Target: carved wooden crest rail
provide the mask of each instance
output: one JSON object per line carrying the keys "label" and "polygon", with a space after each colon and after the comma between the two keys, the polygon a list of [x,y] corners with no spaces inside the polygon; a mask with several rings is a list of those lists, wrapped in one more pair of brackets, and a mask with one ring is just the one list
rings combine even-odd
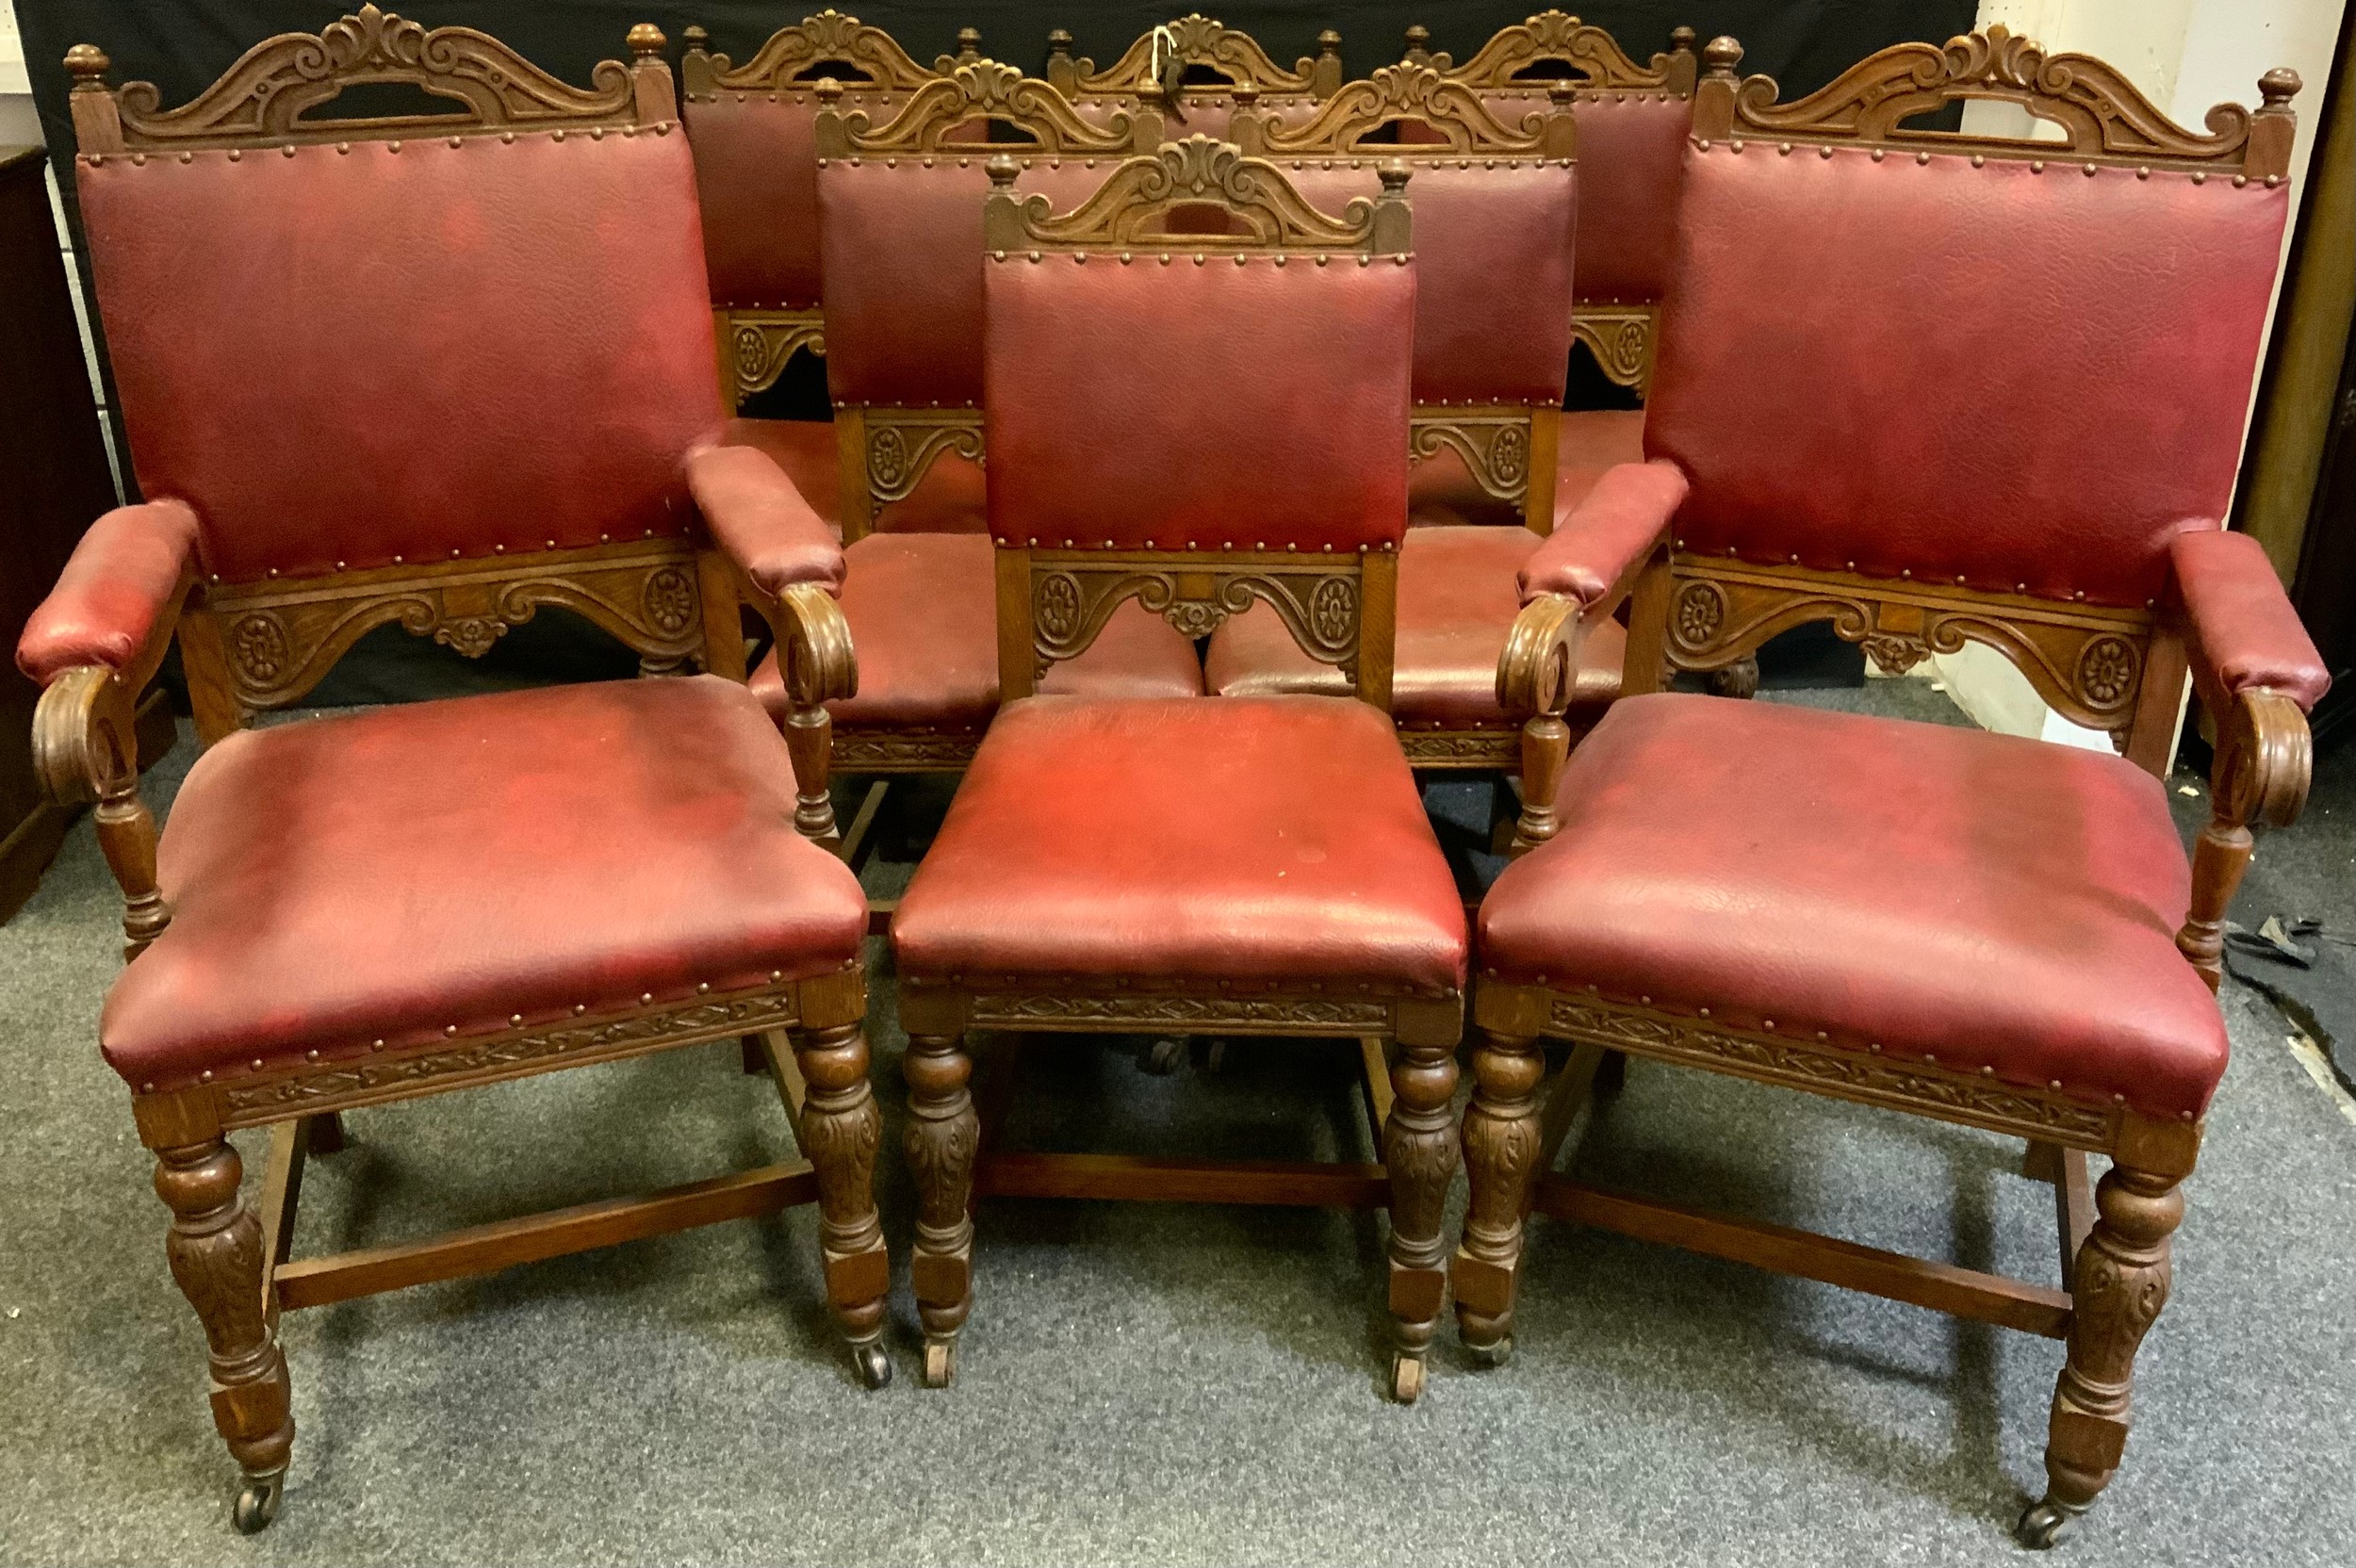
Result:
{"label": "carved wooden crest rail", "polygon": [[1699,65],[1693,50],[1696,35],[1690,26],[1673,30],[1671,51],[1653,56],[1649,66],[1639,66],[1609,31],[1553,8],[1496,32],[1461,68],[1447,52],[1430,51],[1430,29],[1419,25],[1407,29],[1405,62],[1435,68],[1450,81],[1474,89],[1517,91],[1540,90],[1549,78],[1543,68],[1558,68],[1581,90],[1661,90],[1678,95],[1693,91]]}
{"label": "carved wooden crest rail", "polygon": [[[1318,34],[1318,56],[1301,57],[1292,71],[1282,69],[1250,35],[1196,13],[1173,21],[1137,39],[1114,64],[1099,72],[1090,58],[1072,57],[1072,35],[1059,27],[1050,34],[1047,79],[1068,97],[1136,94],[1153,86],[1170,93],[1250,87],[1263,93],[1322,99],[1340,87],[1343,79],[1339,34],[1329,29]],[[1223,85],[1186,81],[1189,69],[1218,74]]]}
{"label": "carved wooden crest rail", "polygon": [[[85,43],[69,50],[65,63],[74,84],[70,99],[79,149],[87,155],[264,145],[410,135],[479,135],[547,128],[567,130],[649,125],[677,118],[661,31],[643,23],[628,35],[636,64],[600,61],[586,90],[555,78],[486,33],[457,25],[432,29],[369,4],[314,34],[282,34],[250,49],[223,76],[185,106],[164,111],[155,84],[133,81],[111,92],[103,81],[110,62],[103,51]],[[407,84],[456,106],[452,110],[309,123],[303,117],[356,85]]]}

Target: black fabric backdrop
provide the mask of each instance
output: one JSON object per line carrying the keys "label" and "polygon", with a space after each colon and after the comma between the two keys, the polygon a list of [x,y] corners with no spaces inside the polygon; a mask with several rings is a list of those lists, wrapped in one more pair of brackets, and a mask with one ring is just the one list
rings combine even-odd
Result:
{"label": "black fabric backdrop", "polygon": [[[217,78],[251,45],[279,31],[315,31],[360,2],[325,0],[14,0],[34,93],[79,245],[63,52],[77,41],[99,44],[113,59],[112,81],[152,80],[167,107],[184,103]],[[1667,46],[1672,27],[1691,24],[1703,41],[1728,33],[1745,44],[1744,72],[1775,75],[1788,97],[1816,89],[1868,54],[1901,41],[1939,41],[1972,26],[1976,0],[1593,0],[1575,8],[1586,21],[1608,28],[1639,62]],[[390,8],[428,25],[466,24],[488,31],[564,79],[585,84],[597,60],[628,57],[623,40],[631,24],[655,21],[677,47],[690,22],[709,28],[714,48],[744,60],[774,29],[823,7],[818,0],[416,0]],[[953,49],[959,26],[979,26],[985,54],[1039,71],[1051,28],[1069,27],[1080,53],[1107,65],[1140,33],[1191,7],[1186,0],[835,0],[836,6],[888,30],[921,62]],[[1314,53],[1316,34],[1329,25],[1341,33],[1344,67],[1354,75],[1397,59],[1410,24],[1428,25],[1435,47],[1465,59],[1493,32],[1542,8],[1528,0],[1223,0],[1207,9],[1256,37],[1282,64]],[[630,662],[583,623],[575,637],[560,630],[565,617],[543,614],[507,638],[467,675],[494,685],[535,677],[628,674]],[[409,669],[423,654],[387,628],[344,662],[312,701],[391,700],[442,691],[456,671]],[[825,417],[824,372],[814,361],[803,363],[747,414]],[[1574,355],[1571,406],[1612,406],[1627,397]]]}

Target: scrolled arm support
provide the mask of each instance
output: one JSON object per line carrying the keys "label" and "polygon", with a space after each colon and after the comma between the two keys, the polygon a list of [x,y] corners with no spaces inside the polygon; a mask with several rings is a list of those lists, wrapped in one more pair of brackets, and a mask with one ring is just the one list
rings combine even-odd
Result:
{"label": "scrolled arm support", "polygon": [[2252,825],[2289,826],[2303,808],[2312,776],[2313,744],[2305,710],[2296,698],[2266,686],[2240,690],[2216,713],[2217,735],[2212,776],[2212,818],[2197,839],[2193,858],[2192,892],[2187,919],[2175,939],[2180,949],[2215,991],[2221,984],[2225,915],[2253,853]]}
{"label": "scrolled arm support", "polygon": [[796,829],[815,841],[837,845],[842,839],[830,797],[831,720],[825,704],[857,694],[858,668],[847,619],[829,589],[813,582],[793,583],[772,596],[731,562],[730,583],[737,602],[751,605],[772,630],[780,675],[792,708],[784,730],[794,766],[797,792]]}
{"label": "scrolled arm support", "polygon": [[134,958],[169,926],[172,912],[157,886],[157,825],[138,792],[137,687],[109,668],[83,664],[58,672],[46,686],[36,709],[32,738],[35,767],[43,789],[60,804],[95,803],[94,820],[101,847],[124,897],[125,958]]}
{"label": "scrolled arm support", "polygon": [[1572,737],[1564,718],[1575,687],[1587,624],[1581,602],[1569,595],[1549,593],[1537,596],[1525,604],[1509,631],[1497,670],[1497,694],[1504,711],[1522,720],[1521,770],[1524,802],[1511,849],[1517,856],[1552,838],[1558,825],[1554,802]]}

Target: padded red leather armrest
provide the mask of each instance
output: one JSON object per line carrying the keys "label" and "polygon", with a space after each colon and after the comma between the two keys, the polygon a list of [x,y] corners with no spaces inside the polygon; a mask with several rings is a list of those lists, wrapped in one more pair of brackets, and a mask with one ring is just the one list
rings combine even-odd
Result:
{"label": "padded red leather armrest", "polygon": [[833,532],[774,460],[755,448],[706,447],[692,453],[685,464],[688,484],[714,545],[734,561],[757,587],[774,596],[795,584],[813,583],[838,593],[846,572],[842,548]]}
{"label": "padded red leather armrest", "polygon": [[166,499],[110,510],[92,524],[74,549],[52,591],[28,618],[16,650],[18,666],[27,677],[44,685],[65,669],[90,664],[120,672],[136,664],[187,579],[195,572],[198,526],[194,511],[181,500]]}
{"label": "padded red leather armrest", "polygon": [[1558,510],[1552,531],[1519,571],[1519,583],[1524,603],[1544,594],[1560,594],[1590,606],[1604,597],[1656,546],[1691,487],[1683,471],[1673,463],[1657,461],[1614,466],[1574,506]]}
{"label": "padded red leather armrest", "polygon": [[2302,710],[2311,710],[2331,686],[2330,673],[2288,599],[2265,550],[2252,536],[2206,528],[2179,532],[2170,542],[2170,564],[2196,673],[2208,684],[2229,695],[2254,687],[2267,687],[2294,700]]}

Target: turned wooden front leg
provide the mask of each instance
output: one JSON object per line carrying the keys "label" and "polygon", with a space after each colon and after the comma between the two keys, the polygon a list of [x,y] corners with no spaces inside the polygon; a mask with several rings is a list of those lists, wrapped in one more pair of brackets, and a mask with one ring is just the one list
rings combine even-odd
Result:
{"label": "turned wooden front leg", "polygon": [[1512,1319],[1524,1232],[1543,1135],[1537,1089],[1545,1074],[1544,1052],[1536,1037],[1512,1037],[1485,1031],[1471,1058],[1477,1086],[1464,1117],[1462,1137],[1470,1190],[1467,1217],[1451,1272],[1461,1340],[1477,1358],[1495,1364],[1510,1352]]}
{"label": "turned wooden front leg", "polygon": [[918,1192],[918,1220],[912,1267],[912,1286],[925,1337],[924,1382],[929,1386],[946,1386],[955,1377],[955,1341],[971,1310],[972,1190],[980,1125],[969,1088],[973,1067],[959,1036],[911,1035],[903,1070],[908,1086],[910,1117],[905,1134],[905,1154]]}
{"label": "turned wooden front leg", "polygon": [[287,1465],[294,1433],[287,1370],[265,1311],[261,1225],[240,1196],[241,1164],[236,1151],[218,1135],[206,1142],[157,1150],[154,1187],[173,1215],[166,1244],[172,1273],[204,1326],[208,1344],[211,1406],[217,1428],[250,1482],[239,1506],[239,1528],[259,1528],[275,1510],[278,1484]]}
{"label": "turned wooden front leg", "polygon": [[839,843],[841,836],[830,795],[831,743],[831,718],[824,707],[796,708],[789,717],[784,730],[796,779],[797,796],[794,826],[804,837],[822,843]]}
{"label": "turned wooden front leg", "polygon": [[795,1134],[803,1151],[813,1166],[820,1190],[822,1252],[830,1312],[860,1360],[862,1374],[871,1373],[866,1348],[879,1346],[890,1282],[890,1266],[873,1188],[873,1172],[883,1122],[868,1081],[869,1050],[862,1025],[857,1021],[797,1033],[794,1039],[796,1060],[809,1090]]}
{"label": "turned wooden front leg", "polygon": [[2165,1304],[2170,1286],[2170,1238],[2184,1211],[2179,1177],[2155,1175],[2115,1165],[2095,1189],[2098,1217],[2076,1260],[2071,1289],[2074,1304],[2067,1358],[2053,1401],[2046,1462],[2050,1484],[2045,1497],[2023,1516],[2021,1530],[2028,1544],[2043,1546],[2058,1542],[2110,1481],[2120,1461],[2130,1428],[2134,1360],[2144,1336]]}
{"label": "turned wooden front leg", "polygon": [[1390,1180],[1389,1306],[1393,1316],[1397,1351],[1393,1370],[1393,1396],[1411,1402],[1420,1392],[1424,1356],[1436,1330],[1446,1292],[1446,1247],[1441,1229],[1448,1192],[1459,1162],[1450,1109],[1459,1073],[1451,1045],[1402,1045],[1391,1070],[1395,1101],[1383,1132],[1383,1157]]}

